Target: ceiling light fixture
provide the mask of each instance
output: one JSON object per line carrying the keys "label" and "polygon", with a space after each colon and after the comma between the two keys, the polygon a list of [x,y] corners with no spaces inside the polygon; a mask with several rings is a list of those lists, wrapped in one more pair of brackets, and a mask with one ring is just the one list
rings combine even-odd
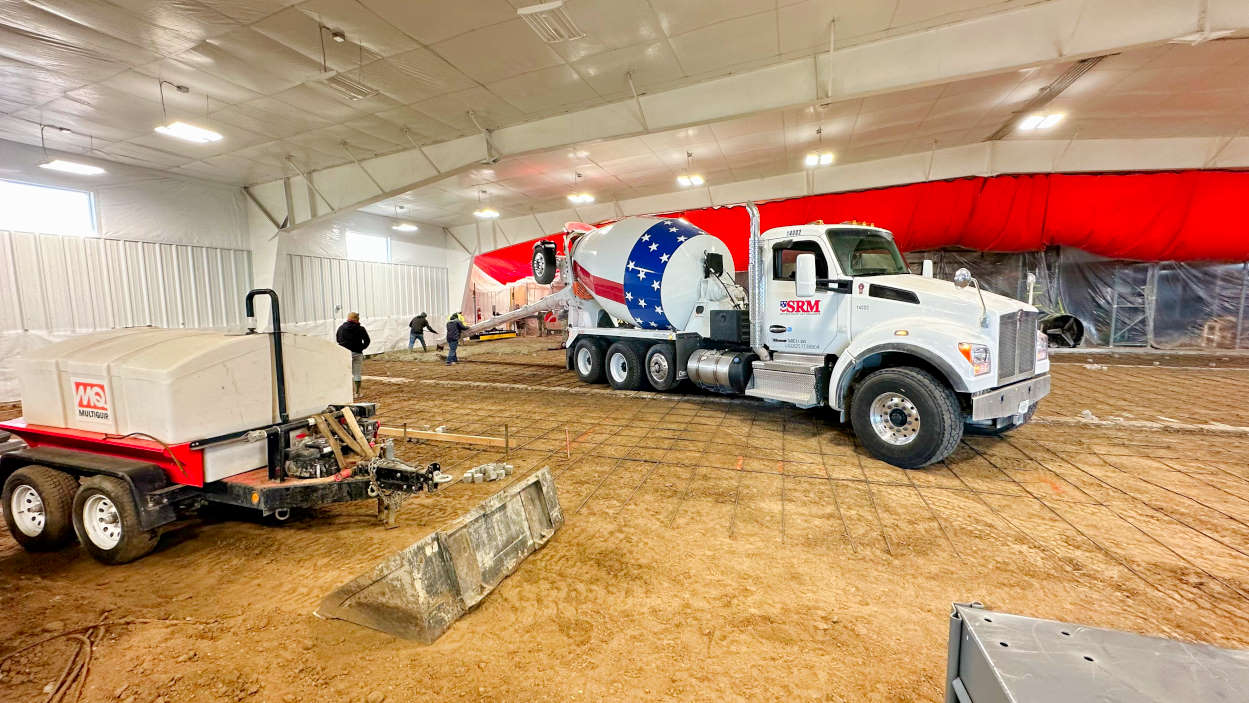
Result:
{"label": "ceiling light fixture", "polygon": [[492,207],[488,205],[482,205],[482,196],[488,196],[487,190],[482,189],[477,193],[478,209],[473,212],[474,216],[480,219],[494,219],[499,217],[500,213]]}
{"label": "ceiling light fixture", "polygon": [[1017,128],[1022,131],[1030,131],[1040,129],[1048,129],[1054,126],[1064,118],[1063,113],[1052,113],[1048,114],[1036,114],[1030,115],[1021,120]]}
{"label": "ceiling light fixture", "polygon": [[519,8],[516,12],[545,43],[557,43],[581,38],[586,35],[575,23],[564,8],[564,0],[553,1]]}
{"label": "ceiling light fixture", "polygon": [[392,225],[392,230],[403,232],[413,232],[419,230],[419,226],[409,223],[401,222]]}
{"label": "ceiling light fixture", "polygon": [[580,204],[587,204],[595,201],[595,196],[587,192],[581,191],[576,191],[577,186],[583,175],[578,171],[574,171],[574,192],[568,195],[567,199],[575,205]]}
{"label": "ceiling light fixture", "polygon": [[45,130],[50,127],[62,134],[68,134],[72,132],[68,128],[41,124],[40,129],[41,145],[45,158],[50,159],[39,165],[41,168],[78,175],[98,175],[107,172],[103,168],[96,166],[63,159],[51,159],[47,153],[45,135]]}
{"label": "ceiling light fixture", "polygon": [[344,43],[346,39],[345,34],[341,31],[335,30],[331,32],[331,36],[332,40],[336,43]]}
{"label": "ceiling light fixture", "polygon": [[817,150],[807,153],[804,158],[804,166],[808,168],[812,168],[820,166],[827,166],[832,164],[834,160],[834,156],[833,152],[819,149],[822,144],[822,126],[817,128],[816,132],[817,136]]}
{"label": "ceiling light fixture", "polygon": [[701,186],[705,184],[705,179],[701,174],[693,173],[692,164],[692,160],[693,156],[692,152],[686,151],[686,157],[687,163],[686,172],[677,177],[678,184],[683,187]]}
{"label": "ceiling light fixture", "polygon": [[100,167],[62,159],[53,159],[53,160],[40,164],[40,168],[79,175],[98,175],[107,172]]}
{"label": "ceiling light fixture", "polygon": [[[155,131],[161,134],[196,143],[207,143],[219,141],[223,138],[220,133],[180,121],[169,122],[164,96],[163,89],[166,84],[173,86],[178,93],[186,94],[190,92],[189,87],[164,80],[159,80],[158,84],[160,95],[162,111],[165,120],[165,124],[156,127]],[[207,110],[207,95],[206,97],[206,112]]]}

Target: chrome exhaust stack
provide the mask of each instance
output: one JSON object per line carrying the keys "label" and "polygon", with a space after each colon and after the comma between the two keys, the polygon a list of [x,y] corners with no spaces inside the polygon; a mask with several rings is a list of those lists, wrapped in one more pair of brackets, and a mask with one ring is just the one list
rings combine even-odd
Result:
{"label": "chrome exhaust stack", "polygon": [[766,306],[766,287],[764,258],[766,254],[761,236],[759,211],[753,202],[747,202],[745,206],[750,218],[749,254],[748,273],[749,285],[748,312],[750,316],[749,335],[749,345],[761,361],[769,361],[771,357],[767,349],[763,346],[764,330],[764,313]]}

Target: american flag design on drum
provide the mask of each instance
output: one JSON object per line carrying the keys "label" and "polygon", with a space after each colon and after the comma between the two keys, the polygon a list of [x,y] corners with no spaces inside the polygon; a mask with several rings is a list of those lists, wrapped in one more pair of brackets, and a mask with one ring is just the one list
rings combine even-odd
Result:
{"label": "american flag design on drum", "polygon": [[[624,301],[639,328],[654,329],[672,329],[673,327],[663,309],[661,296],[664,274],[674,253],[687,242],[698,236],[707,236],[705,232],[682,219],[661,220],[645,230],[635,243],[629,254],[624,273]],[[674,281],[668,285],[695,285],[696,281]]]}

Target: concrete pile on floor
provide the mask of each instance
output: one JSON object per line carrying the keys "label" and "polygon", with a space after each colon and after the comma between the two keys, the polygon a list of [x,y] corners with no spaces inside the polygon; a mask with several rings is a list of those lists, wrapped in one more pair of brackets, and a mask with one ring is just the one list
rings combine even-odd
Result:
{"label": "concrete pile on floor", "polygon": [[318,617],[342,619],[403,638],[432,644],[456,620],[485,597],[528,556],[546,544],[564,521],[549,468],[545,468],[493,495],[446,528],[437,531],[389,557],[377,566],[329,594],[314,611]]}

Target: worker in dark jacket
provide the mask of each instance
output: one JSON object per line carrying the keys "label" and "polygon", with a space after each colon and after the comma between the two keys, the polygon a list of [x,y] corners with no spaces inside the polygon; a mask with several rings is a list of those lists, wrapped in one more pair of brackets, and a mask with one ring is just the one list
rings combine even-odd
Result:
{"label": "worker in dark jacket", "polygon": [[448,353],[446,361],[447,365],[458,363],[457,352],[458,345],[462,332],[468,329],[463,316],[459,311],[451,315],[446,325],[446,338],[448,346]]}
{"label": "worker in dark jacket", "polygon": [[349,312],[346,320],[338,329],[336,335],[336,342],[351,352],[351,361],[354,396],[359,396],[361,387],[363,352],[371,343],[367,330],[359,323],[359,314],[355,312]]}
{"label": "worker in dark jacket", "polygon": [[435,334],[440,334],[429,324],[426,312],[422,312],[411,320],[409,324],[410,329],[409,350],[413,348],[415,342],[419,340],[422,345],[423,351],[427,351],[427,347],[423,332],[426,328]]}

